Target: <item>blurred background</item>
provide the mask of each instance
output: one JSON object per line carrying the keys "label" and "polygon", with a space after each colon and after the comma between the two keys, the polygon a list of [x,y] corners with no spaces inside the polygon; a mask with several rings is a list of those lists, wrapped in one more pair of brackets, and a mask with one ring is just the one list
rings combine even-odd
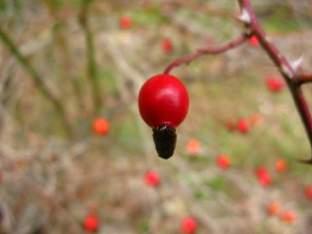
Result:
{"label": "blurred background", "polygon": [[[0,0],[0,234],[34,234],[55,233],[152,234],[227,234],[276,234],[312,234],[312,167],[296,162],[297,159],[307,159],[311,154],[307,138],[289,93],[276,69],[256,40],[252,39],[239,48],[218,56],[206,56],[173,71],[188,87],[191,103],[188,117],[178,129],[178,139],[175,155],[168,161],[157,157],[152,138],[152,131],[139,116],[137,105],[138,90],[146,79],[161,72],[175,58],[187,54],[204,45],[221,44],[240,34],[243,28],[234,18],[239,13],[236,1],[218,0],[157,0],[151,1],[101,0]],[[252,0],[256,11],[270,37],[291,61],[304,56],[303,68],[311,72],[312,58],[312,2],[308,0]],[[308,100],[312,100],[311,90],[308,85],[304,90]]]}

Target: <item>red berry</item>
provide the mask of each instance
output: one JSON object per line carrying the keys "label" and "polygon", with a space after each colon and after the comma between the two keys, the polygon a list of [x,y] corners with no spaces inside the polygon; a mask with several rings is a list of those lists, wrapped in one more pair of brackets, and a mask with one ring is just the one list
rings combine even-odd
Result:
{"label": "red berry", "polygon": [[158,187],[160,184],[160,178],[159,174],[155,171],[149,171],[145,173],[144,180],[146,184],[147,185],[151,187]]}
{"label": "red berry", "polygon": [[120,28],[123,29],[130,29],[132,26],[133,25],[132,18],[128,16],[122,16],[119,21]]}
{"label": "red berry", "polygon": [[286,161],[282,159],[277,159],[279,160],[276,160],[275,164],[275,168],[276,172],[281,173],[283,173],[287,171],[288,167]]}
{"label": "red berry", "polygon": [[261,166],[262,167],[258,167],[256,171],[256,175],[260,184],[265,187],[271,185],[272,181],[271,175],[269,173],[267,169]]}
{"label": "red berry", "polygon": [[271,176],[269,174],[265,174],[267,175],[264,175],[260,177],[259,178],[259,182],[262,186],[266,187],[270,185],[271,185],[272,181]]}
{"label": "red berry", "polygon": [[185,118],[187,114],[189,105],[189,100],[188,93],[184,85],[180,80],[173,76],[168,74],[161,74],[154,76],[147,80],[142,87],[139,93],[139,110],[141,115],[144,120],[150,127],[155,128],[165,125],[174,128],[178,126]]}
{"label": "red berry", "polygon": [[107,135],[109,131],[109,123],[106,119],[102,118],[98,118],[94,120],[93,124],[92,128],[93,126],[93,131],[97,134],[103,136]]}
{"label": "red berry", "polygon": [[99,219],[97,215],[93,213],[90,213],[85,217],[83,225],[85,230],[85,231],[92,232],[97,232],[99,227]]}
{"label": "red berry", "polygon": [[166,53],[168,54],[172,52],[173,50],[173,45],[171,39],[167,38],[164,38],[162,42],[162,50]]}
{"label": "red berry", "polygon": [[273,201],[269,203],[266,207],[267,214],[271,216],[276,215],[279,213],[281,207],[280,203],[277,202],[277,201]]}
{"label": "red berry", "polygon": [[308,199],[312,201],[312,185],[308,185],[310,186],[306,186],[305,190],[305,194],[307,198]]}
{"label": "red berry", "polygon": [[265,167],[261,166],[259,166],[256,170],[256,175],[259,177],[268,173],[267,169]]}
{"label": "red berry", "polygon": [[280,218],[283,222],[290,224],[294,223],[296,219],[297,218],[295,213],[292,211],[285,211],[281,213]]}
{"label": "red berry", "polygon": [[285,86],[285,85],[284,81],[280,78],[276,76],[272,75],[273,76],[268,76],[266,80],[266,84],[269,91],[274,92],[279,92],[283,90]]}
{"label": "red berry", "polygon": [[216,162],[219,168],[223,169],[224,170],[228,169],[229,168],[231,164],[230,160],[228,156],[224,154],[222,154],[218,156],[216,160]]}
{"label": "red berry", "polygon": [[187,217],[183,219],[181,223],[181,233],[186,234],[195,234],[197,230],[198,225],[196,220],[192,217]]}
{"label": "red berry", "polygon": [[249,44],[254,47],[258,47],[259,45],[259,41],[257,37],[255,36],[253,36],[249,38]]}
{"label": "red berry", "polygon": [[246,119],[241,118],[238,122],[237,125],[237,127],[236,127],[239,132],[243,134],[247,134],[250,130],[250,124],[248,120]]}
{"label": "red berry", "polygon": [[186,150],[187,154],[194,156],[200,154],[202,152],[202,148],[201,143],[200,141],[194,138],[193,138],[189,140],[186,145]]}

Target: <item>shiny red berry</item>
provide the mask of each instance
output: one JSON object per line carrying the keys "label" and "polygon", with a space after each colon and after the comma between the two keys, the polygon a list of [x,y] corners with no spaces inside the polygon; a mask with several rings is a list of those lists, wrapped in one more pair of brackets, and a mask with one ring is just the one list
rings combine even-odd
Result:
{"label": "shiny red berry", "polygon": [[184,120],[187,114],[189,105],[189,100],[188,93],[183,83],[177,78],[171,75],[167,74],[160,74],[152,77],[145,82],[141,89],[139,93],[139,110],[141,115],[143,119],[150,127],[155,128],[165,125],[175,128]]}
{"label": "shiny red berry", "polygon": [[173,155],[176,141],[176,133],[175,128],[180,125],[187,115],[189,104],[189,100],[188,93],[183,83],[177,78],[168,74],[159,74],[148,79],[142,87],[139,93],[139,110],[143,119],[149,126],[153,128],[153,136],[157,152],[160,157],[167,159]]}
{"label": "shiny red berry", "polygon": [[83,225],[85,230],[85,231],[92,232],[97,232],[99,228],[99,219],[97,215],[93,213],[90,213],[85,217]]}

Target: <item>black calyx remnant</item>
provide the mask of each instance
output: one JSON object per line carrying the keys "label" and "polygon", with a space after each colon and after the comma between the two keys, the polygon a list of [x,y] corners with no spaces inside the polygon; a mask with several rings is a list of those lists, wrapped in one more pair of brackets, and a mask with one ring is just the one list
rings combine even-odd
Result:
{"label": "black calyx remnant", "polygon": [[177,137],[176,133],[176,129],[171,127],[167,125],[162,125],[162,126],[155,128],[153,128],[153,137],[156,149],[158,153],[159,157],[163,158],[164,159],[168,159],[173,155],[175,148]]}

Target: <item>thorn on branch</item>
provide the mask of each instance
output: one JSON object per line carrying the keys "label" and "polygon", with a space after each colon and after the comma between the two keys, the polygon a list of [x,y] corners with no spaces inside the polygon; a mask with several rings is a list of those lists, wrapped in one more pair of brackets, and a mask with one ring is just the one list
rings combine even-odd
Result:
{"label": "thorn on branch", "polygon": [[297,59],[291,62],[291,66],[296,73],[301,67],[304,59],[303,55],[301,56]]}
{"label": "thorn on branch", "polygon": [[238,16],[239,21],[240,21],[245,24],[247,24],[247,25],[251,23],[251,17],[249,13],[246,9],[243,8],[239,17]]}

